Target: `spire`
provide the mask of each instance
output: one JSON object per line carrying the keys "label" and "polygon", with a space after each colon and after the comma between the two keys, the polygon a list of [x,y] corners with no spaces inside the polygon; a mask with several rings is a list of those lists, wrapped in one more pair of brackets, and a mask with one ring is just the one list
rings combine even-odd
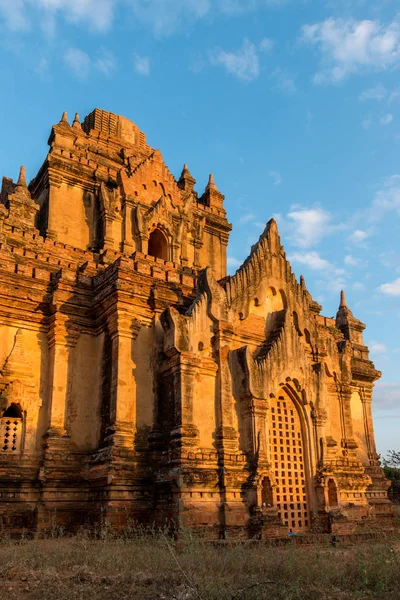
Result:
{"label": "spire", "polygon": [[191,192],[193,191],[196,181],[191,174],[188,168],[188,166],[185,162],[179,181],[178,182],[178,186],[183,190]]}
{"label": "spire", "polygon": [[188,165],[185,163],[182,170],[180,178],[180,180],[185,178],[192,177],[188,168]]}
{"label": "spire", "polygon": [[213,174],[210,174],[209,177],[208,183],[206,187],[206,190],[214,190],[218,191],[218,189],[215,183]]}
{"label": "spire", "polygon": [[306,288],[305,279],[303,275],[300,275],[300,286],[305,289]]}
{"label": "spire", "polygon": [[223,207],[223,203],[224,197],[219,191],[215,183],[214,179],[213,174],[210,174],[208,182],[203,195],[200,199],[200,202],[207,206],[217,209],[220,213],[225,216],[225,211]]}
{"label": "spire", "polygon": [[81,127],[79,115],[78,113],[75,113],[75,115],[72,127],[76,129],[81,129]]}
{"label": "spire", "polygon": [[19,176],[17,184],[17,186],[22,187],[27,187],[26,180],[26,171],[25,166],[21,166],[20,169]]}
{"label": "spire", "polygon": [[345,295],[345,293],[342,289],[340,296],[340,304],[339,308],[348,308]]}
{"label": "spire", "polygon": [[62,115],[62,117],[60,121],[60,123],[65,123],[69,125],[67,113],[65,110]]}
{"label": "spire", "polygon": [[352,311],[348,307],[344,291],[342,289],[340,296],[340,305],[336,317],[336,327],[344,333],[345,338],[357,344],[363,345],[362,333],[366,326],[361,321],[354,317]]}
{"label": "spire", "polygon": [[[24,230],[31,231],[35,226],[35,220],[40,206],[32,199],[30,192],[27,186],[26,177],[26,171],[25,166],[21,166],[20,168],[18,180],[16,184],[12,183],[9,190],[5,189],[7,204],[7,208],[9,208],[9,217],[12,223],[24,228]],[[3,184],[3,194],[4,192],[4,182]]]}

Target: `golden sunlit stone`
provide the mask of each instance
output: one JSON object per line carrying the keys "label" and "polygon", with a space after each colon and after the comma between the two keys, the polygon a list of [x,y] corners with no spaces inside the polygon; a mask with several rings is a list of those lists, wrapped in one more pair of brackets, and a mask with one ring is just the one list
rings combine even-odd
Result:
{"label": "golden sunlit stone", "polygon": [[0,516],[5,529],[46,530],[55,523],[71,531],[107,519],[113,528],[123,528],[131,518],[143,523],[181,522],[216,538],[236,536],[266,538],[287,535],[288,531],[348,533],[392,528],[392,506],[387,497],[387,485],[376,454],[371,408],[373,384],[379,377],[361,337],[365,326],[351,314],[343,294],[336,320],[323,317],[301,278],[298,284],[286,257],[273,219],[234,276],[226,276],[226,251],[230,229],[221,195],[212,175],[202,196],[194,192],[195,181],[185,163],[180,179],[175,181],[159,151],[148,146],[144,133],[126,118],[96,108],[81,122],[77,113],[71,127],[65,113],[51,131],[48,154],[36,177],[27,186],[23,167],[17,184],[4,177],[0,200]]}

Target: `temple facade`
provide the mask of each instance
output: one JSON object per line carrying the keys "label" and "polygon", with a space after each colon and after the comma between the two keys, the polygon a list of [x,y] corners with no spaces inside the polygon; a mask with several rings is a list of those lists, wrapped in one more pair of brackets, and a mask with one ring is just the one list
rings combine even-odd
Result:
{"label": "temple facade", "polygon": [[379,377],[362,338],[364,326],[351,312],[342,293],[336,320],[321,315],[321,307],[311,296],[302,277],[298,283],[285,256],[275,221],[271,219],[244,263],[232,277],[226,274],[226,253],[230,230],[223,198],[212,177],[200,196],[186,164],[177,180],[135,124],[125,118],[96,108],[81,123],[77,114],[71,126],[66,115],[51,130],[48,155],[35,178],[27,185],[23,166],[16,183],[4,176],[0,198],[0,523],[7,530],[45,531],[55,524],[71,531],[94,526],[105,518],[112,528],[124,528],[128,521],[149,524],[182,523],[214,538],[286,536],[290,531],[347,533],[392,528],[392,509],[375,445],[371,405],[374,383]]}

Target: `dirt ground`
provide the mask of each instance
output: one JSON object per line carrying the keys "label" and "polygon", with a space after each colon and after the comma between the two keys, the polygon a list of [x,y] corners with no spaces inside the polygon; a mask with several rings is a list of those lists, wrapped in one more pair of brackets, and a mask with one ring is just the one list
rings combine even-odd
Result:
{"label": "dirt ground", "polygon": [[10,541],[6,539],[0,540],[0,597],[9,600],[17,599],[64,600],[80,599],[107,600],[121,599],[150,600],[301,600],[346,600],[376,598],[387,600],[400,599],[400,540],[331,547],[328,543],[315,546],[294,546],[274,547],[260,543],[213,545],[194,539],[188,534],[177,543],[164,534],[149,536],[142,535],[132,539],[112,539],[94,540],[84,536],[73,538]]}

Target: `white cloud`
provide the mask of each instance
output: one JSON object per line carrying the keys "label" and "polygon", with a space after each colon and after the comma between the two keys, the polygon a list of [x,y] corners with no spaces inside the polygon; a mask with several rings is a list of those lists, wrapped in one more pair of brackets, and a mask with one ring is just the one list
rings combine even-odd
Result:
{"label": "white cloud", "polygon": [[35,68],[35,72],[39,75],[43,77],[47,75],[48,74],[49,66],[49,62],[47,58],[46,57],[42,57],[39,61]]}
{"label": "white cloud", "polygon": [[379,285],[379,289],[383,294],[391,296],[398,297],[400,296],[400,277],[390,283]]}
{"label": "white cloud", "polygon": [[233,257],[229,257],[228,255],[227,261],[227,265],[230,267],[237,268],[241,266],[242,262]]}
{"label": "white cloud", "polygon": [[7,28],[11,31],[18,31],[30,29],[30,24],[25,11],[25,0],[0,0],[0,15],[3,19]]}
{"label": "white cloud", "polygon": [[367,130],[368,129],[371,127],[373,121],[371,115],[368,115],[364,117],[361,123],[362,127]]}
{"label": "white cloud", "polygon": [[256,46],[245,37],[241,48],[235,52],[228,52],[220,48],[215,48],[210,54],[210,61],[212,65],[224,67],[228,72],[236,77],[240,80],[249,82],[258,78],[259,74],[259,60],[256,48]]}
{"label": "white cloud", "polygon": [[227,15],[236,16],[262,8],[284,4],[287,0],[130,0],[130,5],[137,20],[150,27],[156,36],[164,36],[169,35],[177,31],[186,29],[195,22],[204,18],[209,15]]}
{"label": "white cloud", "polygon": [[311,251],[309,252],[296,252],[288,256],[288,261],[294,264],[300,264],[311,270],[319,273],[321,279],[316,282],[317,287],[325,291],[337,294],[341,290],[347,286],[346,280],[347,274],[343,269],[338,268],[332,263],[320,256],[318,252]]}
{"label": "white cloud", "polygon": [[26,30],[32,27],[32,22],[36,20],[48,36],[54,35],[56,24],[56,20],[58,16],[71,23],[84,23],[92,30],[103,31],[107,30],[112,26],[115,5],[118,0],[0,0],[0,15],[3,19],[7,28],[11,31]]}
{"label": "white cloud", "polygon": [[41,21],[41,28],[44,33],[49,39],[53,39],[56,35],[57,23],[56,18],[54,13],[47,12],[42,14]]}
{"label": "white cloud", "polygon": [[295,94],[297,92],[297,88],[293,76],[285,70],[281,68],[277,68],[274,72],[271,73],[271,77],[274,79],[276,87],[286,94],[289,95]]}
{"label": "white cloud", "polygon": [[340,275],[336,276],[332,273],[328,272],[326,277],[316,282],[316,285],[321,288],[326,292],[330,292],[332,294],[339,295],[340,291],[346,288],[347,284],[345,277]]}
{"label": "white cloud", "polygon": [[376,218],[380,218],[385,213],[394,210],[400,215],[400,175],[394,175],[385,180],[383,189],[377,193],[373,202],[372,209],[373,216]]}
{"label": "white cloud", "polygon": [[361,282],[354,282],[353,287],[352,285],[353,290],[358,291],[364,291],[365,289],[365,285]]}
{"label": "white cloud", "polygon": [[130,5],[137,20],[150,27],[156,36],[164,36],[169,35],[179,29],[188,25],[196,20],[204,18],[209,12],[212,6],[211,0],[131,0]]}
{"label": "white cloud", "polygon": [[383,126],[386,126],[390,124],[393,120],[393,114],[390,113],[383,115],[380,121]]}
{"label": "white cloud", "polygon": [[287,3],[287,0],[218,0],[214,1],[214,8],[218,8],[222,13],[231,14],[241,14],[245,12],[253,11],[259,8],[268,7],[278,7]]}
{"label": "white cloud", "polygon": [[385,26],[378,21],[370,20],[357,21],[350,19],[336,19],[332,17],[322,22],[303,26],[301,32],[302,41],[319,48],[321,52],[321,70],[314,75],[315,84],[339,83],[352,74],[369,71],[384,71],[400,62],[400,23],[396,20]]}
{"label": "white cloud", "polygon": [[250,213],[248,214],[246,214],[241,217],[240,216],[239,222],[243,224],[244,223],[248,222],[254,219],[254,215]]}
{"label": "white cloud", "polygon": [[[107,30],[111,27],[114,14],[114,10],[117,0],[0,0],[0,17],[3,17],[6,27],[11,31],[29,29],[32,25],[30,18],[36,17],[38,21],[47,34],[54,34],[56,17],[59,16],[68,22],[73,23],[83,23],[89,26],[90,29],[101,31]],[[36,8],[36,12],[32,11]]]}
{"label": "white cloud", "polygon": [[258,221],[259,222],[254,222],[255,227],[256,227],[262,231],[264,231],[265,227],[266,227],[266,223],[265,223]]}
{"label": "white cloud", "polygon": [[274,45],[274,41],[269,38],[266,37],[262,39],[259,45],[259,47],[260,51],[264,52],[268,52],[271,51]]}
{"label": "white cloud", "polygon": [[360,101],[375,100],[380,102],[386,98],[388,93],[385,87],[382,83],[378,83],[375,87],[368,89],[361,93],[360,98],[359,96]]}
{"label": "white cloud", "polygon": [[109,50],[103,49],[98,57],[95,62],[96,68],[107,76],[111,76],[116,68],[116,60],[114,55]]}
{"label": "white cloud", "polygon": [[356,258],[351,255],[346,255],[344,261],[347,266],[357,266],[360,264],[360,260]]}
{"label": "white cloud", "polygon": [[370,341],[367,345],[368,345],[370,352],[374,354],[385,354],[387,351],[387,347],[382,343],[374,341]]}
{"label": "white cloud", "polygon": [[91,64],[91,60],[88,54],[77,48],[69,48],[64,55],[64,61],[67,66],[77,78],[83,80],[87,78],[89,74]]}
{"label": "white cloud", "polygon": [[137,73],[144,76],[148,76],[150,73],[150,61],[148,57],[135,54],[133,58],[134,64],[134,68],[136,72]]}
{"label": "white cloud", "polygon": [[279,172],[275,171],[271,171],[267,174],[273,179],[273,183],[275,186],[279,186],[282,182],[282,178]]}
{"label": "white cloud", "polygon": [[302,264],[313,270],[319,271],[323,271],[331,268],[332,266],[330,262],[325,259],[321,258],[317,252],[313,251],[311,252],[301,253],[297,253],[291,254],[288,258],[289,262],[297,263]]}
{"label": "white cloud", "polygon": [[400,382],[386,383],[379,380],[375,385],[373,400],[380,409],[385,409],[398,408],[400,401]]}
{"label": "white cloud", "polygon": [[358,229],[357,229],[350,234],[349,239],[352,243],[357,244],[361,244],[370,236],[370,232]]}
{"label": "white cloud", "polygon": [[291,237],[292,243],[303,248],[312,246],[319,242],[326,233],[330,233],[332,228],[330,224],[331,218],[331,214],[320,207],[292,210],[287,216],[291,223],[292,234]]}
{"label": "white cloud", "polygon": [[84,22],[91,28],[95,30],[103,31],[107,30],[111,27],[113,19],[116,0],[28,0],[37,7],[54,14],[58,12],[64,15],[67,20],[74,23]]}
{"label": "white cloud", "polygon": [[400,90],[395,90],[390,93],[388,100],[389,105],[399,100],[400,98]]}
{"label": "white cloud", "polygon": [[76,78],[83,80],[87,79],[91,72],[97,70],[107,76],[111,76],[116,66],[116,60],[113,54],[106,49],[102,49],[96,59],[92,59],[87,53],[77,48],[69,48],[64,55],[64,61],[66,65]]}
{"label": "white cloud", "polygon": [[400,272],[400,254],[393,250],[383,251],[379,256],[379,259],[382,265],[387,268],[391,269],[397,272]]}
{"label": "white cloud", "polygon": [[13,31],[27,30],[37,24],[48,35],[54,35],[58,18],[70,23],[83,24],[96,31],[105,31],[111,28],[114,20],[116,8],[120,6],[129,10],[127,18],[133,16],[134,20],[150,28],[156,36],[167,36],[179,30],[186,31],[188,26],[212,13],[212,15],[239,15],[259,9],[283,5],[288,0],[0,0],[0,21],[3,20],[8,30]]}

